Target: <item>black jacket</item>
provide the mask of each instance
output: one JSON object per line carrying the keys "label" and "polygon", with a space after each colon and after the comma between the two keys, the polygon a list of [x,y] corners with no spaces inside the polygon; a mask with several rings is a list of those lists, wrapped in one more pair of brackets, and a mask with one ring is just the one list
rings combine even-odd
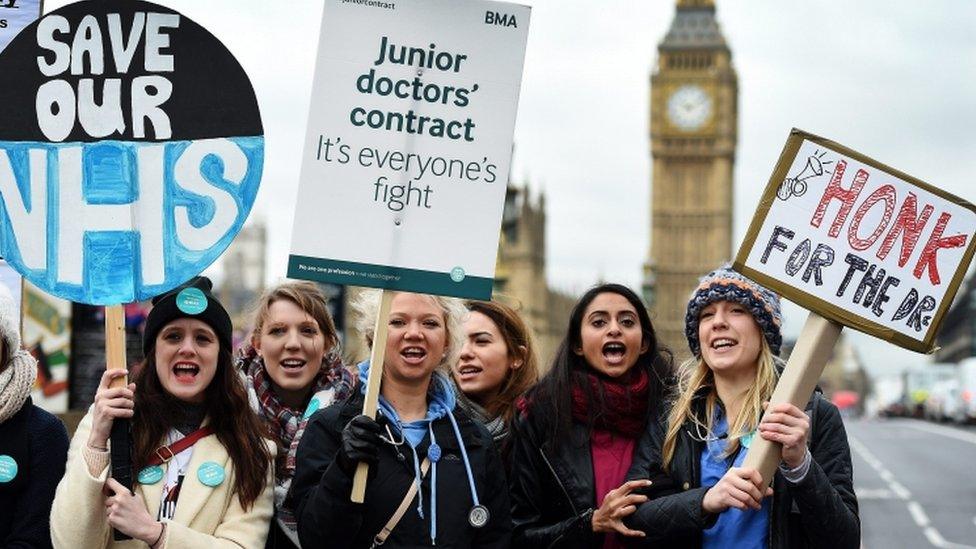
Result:
{"label": "black jacket", "polygon": [[558,453],[553,450],[552,441],[545,439],[543,421],[541,414],[528,414],[519,418],[513,427],[510,481],[510,494],[512,502],[513,546],[536,549],[553,548],[590,548],[602,546],[603,536],[592,531],[590,522],[596,499],[592,458],[586,426],[574,422],[570,440],[563,441]]}
{"label": "black jacket", "polygon": [[0,483],[0,548],[33,548],[38,549],[51,547],[49,517],[56,488],[64,473],[67,459],[68,439],[66,430],[61,421],[51,414],[33,405],[29,397],[20,410],[6,421],[0,424],[0,454],[17,462],[17,472],[12,480]]}
{"label": "black jacket", "polygon": [[[841,417],[836,407],[816,393],[805,409],[811,420],[810,447],[812,462],[806,477],[797,484],[790,484],[777,470],[772,485],[774,492],[769,524],[769,547],[796,549],[812,547],[837,549],[858,548],[860,544],[860,527],[857,502],[852,485],[852,467],[849,445]],[[627,479],[648,478],[654,483],[644,493],[652,499],[638,507],[637,512],[625,521],[629,527],[642,530],[648,535],[643,541],[655,547],[701,547],[701,532],[714,524],[716,516],[703,516],[701,504],[708,487],[700,487],[700,458],[704,444],[691,436],[692,425],[686,424],[679,434],[670,474],[662,471],[661,455],[667,418],[665,413],[661,420],[650,425],[640,441]],[[698,413],[702,414],[704,399],[697,399]]]}
{"label": "black jacket", "polygon": [[[362,410],[363,396],[357,391],[352,397],[315,414],[309,422],[297,451],[296,473],[291,488],[292,503],[296,511],[299,537],[303,547],[368,548],[400,504],[415,477],[413,458],[408,443],[397,447],[381,443],[378,466],[370,467],[364,504],[350,502],[352,478],[341,470],[334,458],[341,444],[341,432],[345,425]],[[504,548],[509,546],[511,526],[504,470],[487,431],[456,407],[454,413],[470,462],[480,501],[490,512],[489,523],[478,530],[469,525],[468,514],[474,504],[460,450],[450,420],[446,417],[434,421],[433,429],[442,454],[437,466],[437,548]],[[418,515],[416,496],[383,547],[431,547],[430,532],[431,472],[427,472],[422,483],[424,518]],[[418,456],[426,456],[430,442],[428,434],[417,448]]]}

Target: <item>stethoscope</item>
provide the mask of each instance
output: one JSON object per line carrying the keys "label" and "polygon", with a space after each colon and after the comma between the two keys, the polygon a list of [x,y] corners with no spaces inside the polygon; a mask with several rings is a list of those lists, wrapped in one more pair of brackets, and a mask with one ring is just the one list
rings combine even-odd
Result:
{"label": "stethoscope", "polygon": [[[457,423],[452,412],[448,411],[448,416],[460,448],[472,499],[474,504],[468,515],[469,524],[475,528],[483,528],[490,519],[490,512],[480,501],[469,460]],[[400,448],[405,442],[405,436],[400,428],[400,437],[397,441],[388,421],[385,425],[387,436],[380,435],[380,439],[394,447],[400,461],[407,460]],[[427,450],[427,456],[434,465],[441,459],[441,449],[437,442],[431,425],[428,425],[431,442]],[[436,483],[436,465],[432,472],[432,483]]]}

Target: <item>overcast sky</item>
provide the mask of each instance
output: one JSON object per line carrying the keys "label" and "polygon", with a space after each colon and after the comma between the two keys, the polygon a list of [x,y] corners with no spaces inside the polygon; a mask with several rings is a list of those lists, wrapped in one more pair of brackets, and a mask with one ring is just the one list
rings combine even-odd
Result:
{"label": "overcast sky", "polygon": [[[876,0],[718,1],[718,17],[739,77],[739,133],[735,177],[735,244],[737,248],[791,127],[796,127],[830,138],[970,201],[975,201],[976,123],[976,3],[969,0]],[[515,180],[546,191],[548,210],[548,276],[552,284],[565,290],[580,291],[600,279],[618,281],[638,289],[648,252],[650,172],[648,125],[649,76],[656,58],[656,48],[673,19],[674,2],[665,0],[584,2],[575,0],[525,2],[533,7],[516,131]],[[269,273],[273,280],[284,275],[289,241],[321,13],[321,0],[159,0],[209,29],[228,46],[248,72],[256,89],[266,131],[266,167],[254,214],[268,222],[270,237]],[[894,370],[926,358],[858,335],[853,340],[873,371]],[[787,307],[786,333],[797,334],[806,315],[800,308]],[[68,2],[46,0],[48,12]]]}

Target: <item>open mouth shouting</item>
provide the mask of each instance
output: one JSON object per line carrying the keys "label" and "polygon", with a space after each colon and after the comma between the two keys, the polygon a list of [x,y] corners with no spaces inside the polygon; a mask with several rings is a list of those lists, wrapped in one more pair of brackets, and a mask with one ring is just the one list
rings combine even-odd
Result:
{"label": "open mouth shouting", "polygon": [[287,375],[295,376],[301,374],[303,369],[307,364],[306,360],[298,358],[285,358],[280,361],[280,365],[281,371]]}
{"label": "open mouth shouting", "polygon": [[627,353],[626,345],[620,342],[608,342],[602,346],[602,355],[608,365],[619,365],[623,364]]}
{"label": "open mouth shouting", "polygon": [[173,373],[177,382],[184,384],[193,384],[200,372],[200,367],[192,362],[178,362],[173,368]]}
{"label": "open mouth shouting", "polygon": [[419,365],[423,363],[426,358],[428,353],[424,348],[417,346],[408,346],[400,350],[400,355],[404,362],[404,363],[412,365]]}
{"label": "open mouth shouting", "polygon": [[734,347],[739,343],[735,339],[724,337],[714,339],[711,343],[710,346],[712,350],[718,353],[726,352]]}

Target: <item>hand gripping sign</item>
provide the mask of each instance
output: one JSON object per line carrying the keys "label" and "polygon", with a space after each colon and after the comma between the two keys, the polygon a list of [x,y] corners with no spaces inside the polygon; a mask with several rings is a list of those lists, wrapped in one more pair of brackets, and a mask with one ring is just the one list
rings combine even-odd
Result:
{"label": "hand gripping sign", "polygon": [[[526,6],[479,0],[403,0],[395,2],[346,2],[332,0],[325,2],[287,276],[332,283],[480,299],[491,295],[530,12]],[[375,332],[364,414],[375,416],[381,376],[390,293],[384,292]],[[362,501],[367,468],[361,464],[353,487],[353,501]]]}
{"label": "hand gripping sign", "polygon": [[[0,74],[17,75],[16,86],[0,86],[0,254],[21,274],[45,292],[77,302],[111,305],[146,299],[180,285],[212,263],[234,238],[250,211],[261,179],[264,152],[263,131],[255,96],[248,77],[229,51],[208,31],[172,9],[137,0],[80,1],[50,13],[24,29],[0,55]],[[114,307],[107,311],[108,368],[125,368],[122,310]]]}
{"label": "hand gripping sign", "polygon": [[[933,352],[938,328],[955,295],[976,249],[976,208],[968,202],[831,141],[793,129],[734,263],[734,268],[811,311],[773,395],[770,404],[789,402],[802,408],[811,395],[844,325],[918,352]],[[779,459],[779,446],[757,436],[746,458],[744,465],[757,468],[768,483]]]}

